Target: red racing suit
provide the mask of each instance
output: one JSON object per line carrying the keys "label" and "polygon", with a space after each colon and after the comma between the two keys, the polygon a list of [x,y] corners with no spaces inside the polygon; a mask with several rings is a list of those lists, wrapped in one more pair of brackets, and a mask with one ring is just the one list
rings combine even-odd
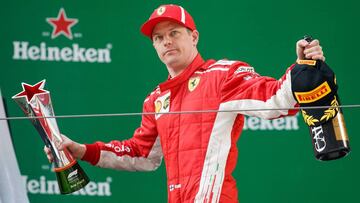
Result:
{"label": "red racing suit", "polygon": [[[168,187],[168,201],[172,203],[205,202],[223,202],[227,203],[238,202],[236,183],[232,176],[237,160],[238,152],[236,143],[241,133],[244,122],[244,114],[269,119],[290,115],[294,115],[296,111],[281,110],[271,111],[241,111],[241,109],[270,108],[286,108],[298,106],[292,95],[290,74],[292,67],[288,69],[283,77],[279,81],[269,77],[260,76],[245,62],[224,60],[217,61],[213,60],[204,61],[198,54],[191,64],[179,75],[160,84],[144,101],[143,112],[155,112],[159,114],[143,114],[141,126],[135,130],[133,137],[124,141],[112,141],[108,143],[98,142],[86,145],[87,151],[82,159],[100,167],[113,168],[122,170],[143,171],[155,170],[161,163],[162,157],[164,157],[166,166]],[[200,110],[218,110],[221,112],[170,114],[161,114],[168,112],[202,111]],[[240,110],[236,112],[229,112],[229,110]]]}

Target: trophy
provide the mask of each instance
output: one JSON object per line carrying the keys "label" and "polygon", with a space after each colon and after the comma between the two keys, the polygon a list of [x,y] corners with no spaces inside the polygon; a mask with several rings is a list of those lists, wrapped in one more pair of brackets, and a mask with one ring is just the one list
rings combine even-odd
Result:
{"label": "trophy", "polygon": [[55,118],[49,91],[43,89],[45,84],[45,80],[43,80],[34,85],[30,85],[22,82],[23,91],[12,97],[32,123],[35,127],[46,146],[50,149],[54,159],[54,170],[56,174],[59,187],[61,194],[66,194],[74,192],[84,187],[89,181],[88,177],[80,166],[67,149],[61,150],[61,151],[57,149],[55,143],[62,143],[62,138]]}

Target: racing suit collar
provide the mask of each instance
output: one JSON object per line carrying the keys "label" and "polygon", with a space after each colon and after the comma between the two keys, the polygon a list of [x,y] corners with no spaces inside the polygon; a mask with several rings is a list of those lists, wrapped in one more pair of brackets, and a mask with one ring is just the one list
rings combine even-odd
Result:
{"label": "racing suit collar", "polygon": [[165,91],[180,84],[181,84],[189,79],[190,77],[196,70],[201,68],[205,61],[203,59],[200,54],[197,54],[197,55],[194,59],[183,72],[179,75],[171,79],[172,78],[168,77],[168,80],[160,84],[159,85],[161,91]]}

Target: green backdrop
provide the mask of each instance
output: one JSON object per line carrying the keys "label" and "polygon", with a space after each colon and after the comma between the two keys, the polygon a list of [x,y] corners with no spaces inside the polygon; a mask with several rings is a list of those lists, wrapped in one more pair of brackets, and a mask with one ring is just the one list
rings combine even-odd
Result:
{"label": "green backdrop", "polygon": [[[343,104],[357,104],[360,100],[356,81],[360,72],[357,68],[357,62],[360,30],[359,25],[359,2],[354,0],[334,1],[317,0],[291,1],[216,0],[200,1],[100,1],[88,0],[36,1],[15,0],[2,2],[0,13],[2,24],[0,31],[0,87],[6,103],[8,116],[23,116],[20,109],[10,98],[21,90],[20,82],[34,84],[43,79],[47,80],[46,87],[51,93],[54,108],[56,115],[134,112],[141,112],[144,97],[159,83],[166,79],[167,71],[158,58],[149,40],[140,34],[139,27],[159,4],[170,2],[180,4],[190,12],[196,21],[200,36],[199,50],[204,58],[225,58],[246,61],[256,68],[258,73],[279,78],[296,59],[295,42],[305,34],[310,34],[321,41],[327,61],[337,75],[340,96]],[[247,203],[270,202],[296,203],[315,202],[359,202],[358,196],[360,176],[359,133],[359,109],[343,109],[352,149],[350,156],[332,162],[320,162],[314,159],[309,134],[301,116],[296,116],[288,128],[257,120],[243,133],[238,143],[239,151],[238,165],[234,173],[238,185],[240,201]],[[56,178],[42,150],[43,144],[34,128],[28,120],[14,120],[9,122],[13,141],[22,174],[25,179],[30,202],[166,202],[166,178],[164,164],[156,172],[127,172],[96,168],[86,163],[81,163],[92,181],[91,186],[75,195],[60,195],[47,186]],[[109,141],[113,139],[121,140],[131,137],[133,130],[140,124],[140,117],[121,117],[71,118],[57,120],[61,132],[80,142],[91,143],[96,140]],[[73,38],[69,39],[64,34],[51,39],[53,27],[47,22],[46,18],[56,18],[62,7],[67,17],[79,20],[71,29]],[[46,46],[61,50],[79,47],[90,54],[81,62],[69,61],[68,50],[58,61],[43,57],[37,51]],[[24,53],[14,46],[28,42],[27,60],[15,55]],[[100,60],[98,51],[105,49],[109,54],[109,60]]]}

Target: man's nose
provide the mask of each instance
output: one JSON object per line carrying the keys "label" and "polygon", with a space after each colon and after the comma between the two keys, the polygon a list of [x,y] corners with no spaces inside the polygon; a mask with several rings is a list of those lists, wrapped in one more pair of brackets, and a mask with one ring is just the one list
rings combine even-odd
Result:
{"label": "man's nose", "polygon": [[163,44],[164,42],[164,46],[168,46],[172,44],[172,40],[170,36],[165,35],[164,37]]}

